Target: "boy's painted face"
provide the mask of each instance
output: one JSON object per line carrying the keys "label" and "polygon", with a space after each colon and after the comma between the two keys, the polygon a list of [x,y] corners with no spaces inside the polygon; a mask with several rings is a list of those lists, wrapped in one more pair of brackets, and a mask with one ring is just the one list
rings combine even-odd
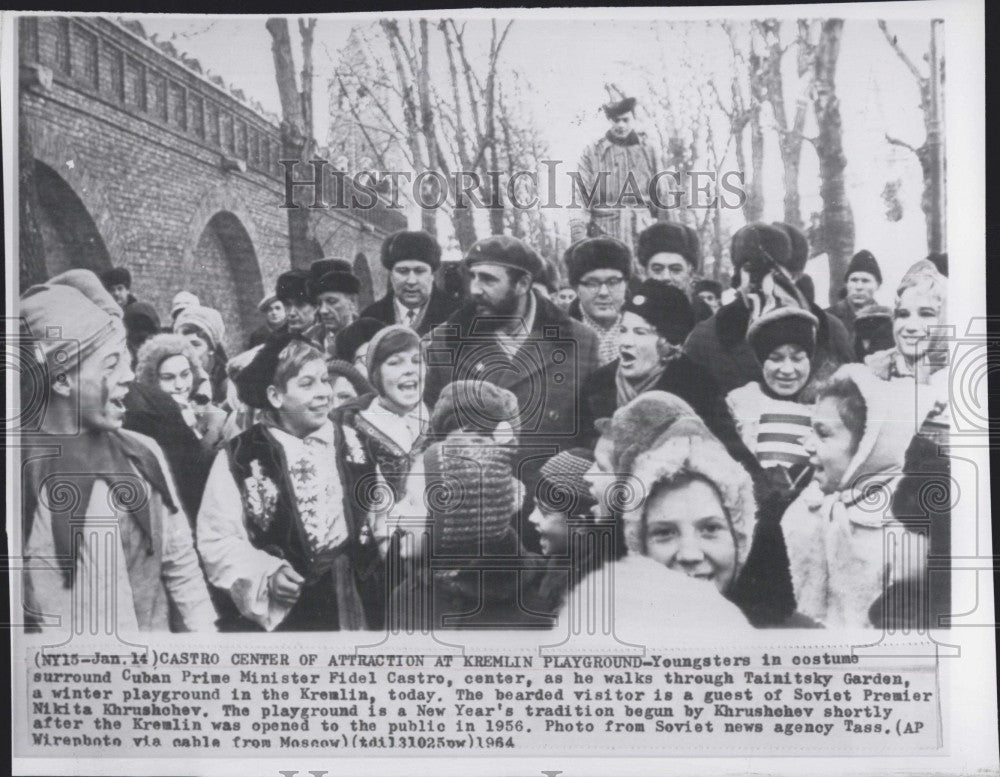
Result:
{"label": "boy's painted face", "polygon": [[841,487],[843,478],[857,450],[858,442],[843,422],[836,399],[830,397],[825,397],[817,401],[813,411],[812,432],[805,437],[804,448],[809,455],[809,462],[814,469],[814,478],[823,493],[828,494],[836,492]]}
{"label": "boy's painted face", "polygon": [[112,339],[84,360],[74,376],[66,375],[71,384],[76,383],[75,389],[79,392],[79,405],[82,424],[85,429],[99,431],[109,431],[121,428],[125,412],[124,399],[130,383],[135,379],[124,335],[119,339]]}
{"label": "boy's painted face", "polygon": [[776,394],[783,397],[790,397],[796,395],[807,383],[810,372],[810,362],[807,352],[798,346],[790,344],[786,344],[774,349],[768,356],[762,365],[763,378],[767,386]]}
{"label": "boy's painted face", "polygon": [[157,371],[159,388],[170,396],[180,405],[185,407],[189,404],[193,383],[193,371],[187,357],[181,353],[165,358],[160,364]]}
{"label": "boy's painted face", "polygon": [[409,410],[417,406],[422,398],[424,370],[419,346],[393,354],[379,366],[384,398],[401,409]]}
{"label": "boy's painted face", "polygon": [[529,518],[538,530],[541,549],[544,554],[550,556],[562,556],[568,554],[568,536],[567,513],[553,510],[539,502],[535,507]]}
{"label": "boy's painted face", "polygon": [[923,356],[930,345],[929,328],[940,323],[940,304],[935,298],[918,288],[907,288],[897,301],[893,321],[893,334],[897,348],[907,358],[915,360]]}
{"label": "boy's painted face", "polygon": [[272,405],[277,411],[281,424],[289,433],[299,437],[304,437],[320,428],[327,421],[327,415],[332,408],[333,392],[326,366],[323,358],[314,358],[305,363],[297,375],[289,379],[286,386],[282,388],[272,385],[268,387],[268,397]]}
{"label": "boy's painted face", "polygon": [[723,593],[730,585],[735,577],[737,563],[736,542],[723,506],[715,488],[703,480],[695,479],[673,488],[661,489],[650,499],[646,508],[646,555],[671,569],[683,572],[689,576],[711,582]]}

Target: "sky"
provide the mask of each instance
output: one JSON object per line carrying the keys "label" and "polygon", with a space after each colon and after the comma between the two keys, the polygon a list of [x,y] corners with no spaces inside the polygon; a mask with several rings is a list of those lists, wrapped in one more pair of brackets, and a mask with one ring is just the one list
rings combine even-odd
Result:
{"label": "sky", "polygon": [[[604,84],[610,81],[641,98],[647,76],[670,78],[671,71],[695,72],[706,78],[726,72],[731,54],[724,34],[701,21],[669,24],[643,17],[642,9],[617,10],[615,19],[580,19],[567,12],[560,18],[517,18],[511,30],[502,59],[506,67],[517,71],[528,86],[523,99],[547,142],[551,158],[565,161],[572,170],[584,147],[604,133],[607,126],[599,106],[608,99]],[[848,19],[845,23],[837,74],[837,86],[843,116],[847,190],[856,221],[856,249],[869,248],[882,264],[885,283],[880,298],[888,302],[892,289],[909,265],[926,254],[925,225],[920,205],[921,175],[917,159],[909,150],[891,147],[884,138],[887,133],[917,146],[925,139],[916,81],[887,43],[874,20]],[[200,60],[204,67],[245,92],[275,114],[281,114],[265,17],[187,17],[138,15],[145,29]],[[329,124],[326,85],[353,24],[373,23],[373,17],[319,16],[314,47],[316,135],[322,146]],[[782,218],[781,165],[773,132],[767,132],[764,219],[775,220]],[[890,21],[890,28],[913,61],[926,72],[923,54],[929,49],[929,20]],[[817,159],[807,144],[803,151],[800,183],[803,216],[820,207]],[[881,194],[887,180],[902,179],[903,220],[888,223]],[[825,297],[828,281],[824,260],[810,262],[819,300]],[[485,42],[489,27],[488,17],[468,20],[471,43]],[[785,56],[788,83],[794,78],[794,48]],[[292,19],[293,49],[297,47],[297,30]],[[795,26],[791,18],[784,25],[787,31]],[[816,130],[807,124],[806,136]]]}

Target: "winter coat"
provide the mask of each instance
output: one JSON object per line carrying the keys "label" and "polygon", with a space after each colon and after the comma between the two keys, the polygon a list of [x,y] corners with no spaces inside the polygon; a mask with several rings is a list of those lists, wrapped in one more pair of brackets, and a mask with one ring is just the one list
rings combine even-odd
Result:
{"label": "winter coat", "polygon": [[[746,446],[765,467],[779,465],[790,469],[800,468],[806,464],[808,457],[802,444],[802,440],[810,430],[812,406],[771,395],[764,390],[761,383],[753,382],[732,391],[726,396],[726,403],[741,437]],[[800,439],[796,443],[783,435],[797,435]],[[782,435],[781,439],[775,439],[775,435]]]}
{"label": "winter coat", "polygon": [[[430,332],[432,328],[445,321],[460,307],[459,303],[450,297],[434,285],[422,319],[415,331],[422,336]],[[360,314],[360,318],[372,318],[381,322],[387,326],[394,324],[403,323],[396,320],[396,312],[393,294],[391,292],[365,308]]]}
{"label": "winter coat", "polygon": [[[892,549],[906,546],[894,546],[891,535],[900,535],[906,530],[889,512],[890,500],[901,475],[905,452],[914,434],[913,420],[899,406],[899,399],[861,365],[844,367],[865,398],[867,421],[857,451],[845,472],[837,491],[817,499],[814,491],[806,490],[788,508],[781,520],[798,610],[831,628],[870,627],[869,609],[900,569],[912,569]],[[908,563],[920,566],[922,559],[912,558]]]}
{"label": "winter coat", "polygon": [[573,445],[578,429],[578,390],[596,370],[598,362],[598,344],[596,336],[585,325],[571,319],[552,302],[531,291],[535,296],[536,312],[532,328],[513,360],[504,350],[494,334],[473,332],[476,321],[475,306],[471,304],[462,307],[445,322],[434,329],[428,349],[424,400],[432,408],[445,385],[455,380],[486,379],[512,392],[517,397],[521,413],[518,432],[519,443],[545,447],[553,454]]}
{"label": "winter coat", "polygon": [[[682,353],[668,363],[660,379],[651,389],[665,391],[686,400],[712,432],[725,446],[730,455],[754,474],[760,469],[753,454],[741,440],[732,416],[710,373]],[[618,408],[616,377],[619,362],[617,360],[595,371],[589,380],[581,384],[579,424],[581,446],[593,448],[599,436],[594,425],[598,419],[611,417]]]}
{"label": "winter coat", "polygon": [[[721,307],[712,317],[697,323],[684,345],[684,351],[692,360],[708,370],[723,393],[727,394],[736,388],[761,379],[761,368],[746,337],[750,319],[750,311],[738,296],[731,302]],[[825,313],[814,304],[809,308],[819,321],[816,350],[813,360],[811,385],[830,375],[840,365],[854,360],[853,342],[842,323],[833,316]]]}
{"label": "winter coat", "polygon": [[854,322],[856,318],[856,313],[854,307],[845,299],[843,299],[824,311],[826,313],[838,319],[844,326],[847,331],[850,338],[853,342],[854,336]]}

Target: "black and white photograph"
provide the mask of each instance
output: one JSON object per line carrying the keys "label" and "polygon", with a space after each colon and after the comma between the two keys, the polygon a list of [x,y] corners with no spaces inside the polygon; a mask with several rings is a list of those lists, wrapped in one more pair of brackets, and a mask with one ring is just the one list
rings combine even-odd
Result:
{"label": "black and white photograph", "polygon": [[930,2],[680,9],[507,9],[284,16],[2,13],[8,394],[5,432],[15,774],[321,774],[347,771],[511,774],[682,773],[695,755],[706,773],[998,773],[989,481],[991,325],[986,317],[982,2]]}

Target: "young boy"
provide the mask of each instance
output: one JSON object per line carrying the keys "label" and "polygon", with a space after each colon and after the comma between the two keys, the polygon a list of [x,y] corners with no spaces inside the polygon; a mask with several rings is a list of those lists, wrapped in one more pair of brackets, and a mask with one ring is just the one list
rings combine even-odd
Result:
{"label": "young boy", "polygon": [[217,457],[208,480],[198,520],[198,545],[210,583],[229,593],[243,619],[242,628],[260,627],[268,631],[353,630],[380,626],[367,616],[359,587],[359,570],[378,563],[365,513],[353,499],[356,468],[350,467],[342,431],[329,420],[333,394],[322,351],[300,335],[288,334],[270,339],[235,379],[241,401],[264,412],[264,419],[230,441]]}

